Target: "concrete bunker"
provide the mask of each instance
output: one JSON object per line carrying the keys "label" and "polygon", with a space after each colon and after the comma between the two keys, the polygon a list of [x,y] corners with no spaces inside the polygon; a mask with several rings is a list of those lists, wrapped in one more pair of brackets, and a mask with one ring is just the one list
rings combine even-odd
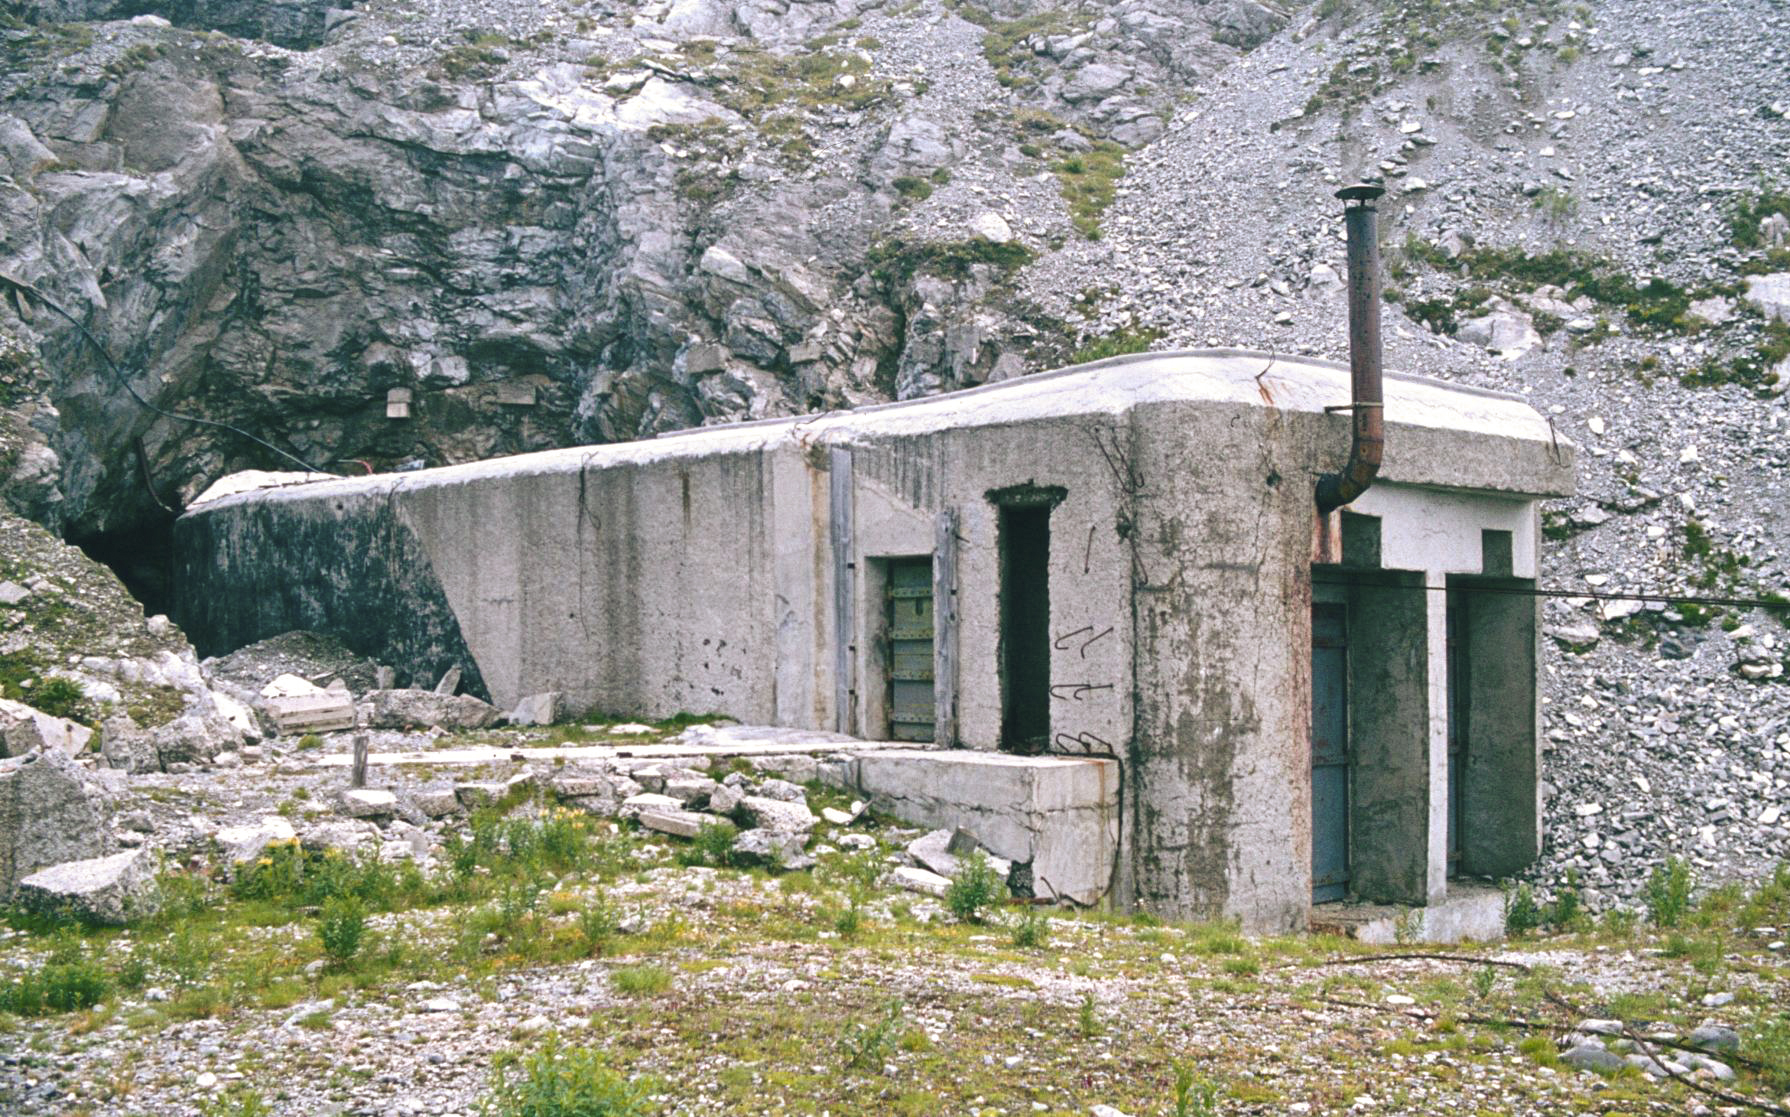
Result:
{"label": "concrete bunker", "polygon": [[[933,398],[403,474],[331,480],[230,496],[193,507],[176,525],[178,619],[208,655],[294,628],[323,629],[419,679],[455,663],[499,706],[557,690],[565,708],[664,718],[683,711],[892,742],[856,756],[853,779],[921,822],[969,827],[1000,856],[1030,864],[1044,894],[1189,918],[1234,917],[1253,930],[1282,930],[1344,918],[1367,902],[1426,906],[1432,934],[1457,924],[1473,878],[1509,874],[1537,854],[1535,599],[1515,592],[1536,578],[1539,498],[1571,492],[1573,450],[1521,399],[1404,375],[1385,378],[1385,460],[1373,487],[1314,526],[1313,485],[1349,453],[1348,371],[1328,362],[1218,350],[1126,357]],[[1314,768],[1319,638],[1340,635],[1333,759]],[[1325,888],[1315,856],[1340,851],[1339,877]]]}

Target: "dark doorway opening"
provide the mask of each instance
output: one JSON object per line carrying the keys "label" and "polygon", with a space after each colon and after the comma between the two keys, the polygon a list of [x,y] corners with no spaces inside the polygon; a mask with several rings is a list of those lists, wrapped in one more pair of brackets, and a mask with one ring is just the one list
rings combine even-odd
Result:
{"label": "dark doorway opening", "polygon": [[1049,522],[1051,503],[1042,501],[1000,505],[999,535],[1000,567],[1000,660],[1002,695],[1002,748],[1007,751],[1030,754],[1045,752],[1050,739]]}
{"label": "dark doorway opening", "polygon": [[70,535],[69,541],[80,548],[89,558],[110,568],[133,596],[141,603],[146,615],[171,614],[174,604],[174,515],[157,513],[124,528],[81,536]]}

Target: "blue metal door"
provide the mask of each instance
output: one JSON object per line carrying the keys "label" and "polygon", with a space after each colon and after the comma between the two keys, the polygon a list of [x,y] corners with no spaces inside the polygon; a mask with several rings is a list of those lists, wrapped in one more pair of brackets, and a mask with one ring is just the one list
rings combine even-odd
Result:
{"label": "blue metal door", "polygon": [[1349,879],[1348,843],[1349,763],[1348,738],[1346,608],[1340,605],[1315,604],[1312,615],[1312,733],[1311,746],[1313,903],[1343,899]]}

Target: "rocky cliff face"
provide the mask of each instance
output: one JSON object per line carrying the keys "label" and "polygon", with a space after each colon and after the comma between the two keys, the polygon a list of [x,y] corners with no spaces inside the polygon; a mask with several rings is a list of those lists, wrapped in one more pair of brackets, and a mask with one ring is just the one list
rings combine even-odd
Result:
{"label": "rocky cliff face", "polygon": [[[117,358],[130,391],[78,333],[42,307],[14,303],[8,324],[38,340],[52,377],[35,406],[34,488],[20,500],[74,537],[101,543],[163,520],[219,475],[246,466],[292,466],[231,430],[174,420],[134,400],[241,428],[324,471],[403,468],[934,391],[1021,372],[1062,353],[1074,336],[1012,296],[1012,274],[1042,251],[1088,233],[1123,153],[1155,138],[1184,90],[1280,26],[1282,15],[1244,0],[1187,13],[1164,3],[1001,12],[839,2],[645,5],[393,4],[338,11],[317,5],[66,1],[11,4],[0,109],[0,268],[68,307]],[[1048,172],[1053,157],[1088,160],[1060,183]],[[983,39],[1007,44],[992,65]]]}

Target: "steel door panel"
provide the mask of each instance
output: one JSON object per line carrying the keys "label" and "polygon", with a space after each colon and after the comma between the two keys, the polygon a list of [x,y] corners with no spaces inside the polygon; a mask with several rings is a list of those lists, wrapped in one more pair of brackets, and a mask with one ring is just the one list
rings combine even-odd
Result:
{"label": "steel door panel", "polygon": [[1313,610],[1311,772],[1313,901],[1320,902],[1342,899],[1349,879],[1348,840],[1349,797],[1349,760],[1347,686],[1346,610],[1340,605],[1314,605]]}

